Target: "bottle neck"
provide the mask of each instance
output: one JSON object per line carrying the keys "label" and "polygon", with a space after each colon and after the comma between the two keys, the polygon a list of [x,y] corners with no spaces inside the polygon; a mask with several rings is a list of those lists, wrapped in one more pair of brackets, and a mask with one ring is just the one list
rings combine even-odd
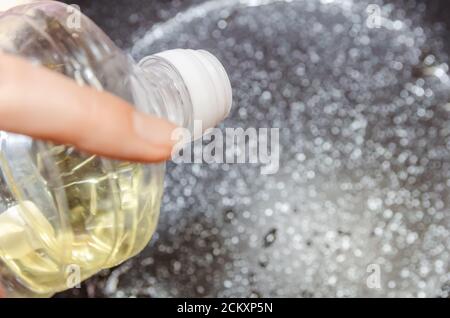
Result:
{"label": "bottle neck", "polygon": [[[231,108],[232,96],[230,81],[223,66],[218,59],[207,51],[184,49],[175,49],[161,52],[155,55],[144,58],[139,64],[136,77],[140,85],[133,85],[137,88],[135,97],[143,108],[142,111],[150,112],[165,118],[182,127],[189,129],[194,140],[198,138],[208,129],[214,127],[227,116]],[[201,127],[193,127],[195,122],[199,122]]]}
{"label": "bottle neck", "polygon": [[155,115],[166,119],[180,127],[187,128],[192,132],[193,128],[193,107],[188,90],[181,76],[174,67],[163,59],[156,56],[149,56],[140,62],[135,69],[131,86],[135,105],[138,110],[142,112]]}

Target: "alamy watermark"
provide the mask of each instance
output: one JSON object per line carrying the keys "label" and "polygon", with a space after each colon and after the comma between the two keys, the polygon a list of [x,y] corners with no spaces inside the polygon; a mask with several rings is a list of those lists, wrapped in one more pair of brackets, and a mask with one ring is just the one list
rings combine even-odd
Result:
{"label": "alamy watermark", "polygon": [[366,269],[367,273],[369,273],[369,274],[366,280],[366,284],[369,289],[380,289],[381,287],[381,268],[379,264],[369,264]]}
{"label": "alamy watermark", "polygon": [[375,4],[369,4],[366,9],[366,14],[367,12],[368,16],[366,20],[366,26],[369,28],[380,28],[382,24],[382,18],[381,9],[379,5]]}
{"label": "alamy watermark", "polygon": [[255,128],[251,127],[247,128],[225,128],[225,131],[217,128],[210,128],[205,130],[202,137],[190,143],[194,136],[200,135],[203,130],[201,121],[195,120],[193,132],[185,128],[177,128],[172,136],[173,140],[178,140],[172,153],[172,160],[176,163],[203,163],[212,164],[216,163],[239,164],[247,163],[250,164],[261,164],[261,174],[265,175],[277,173],[279,168],[280,148],[278,128]]}
{"label": "alamy watermark", "polygon": [[66,7],[66,8],[68,15],[66,19],[66,27],[69,29],[76,30],[80,30],[82,27],[82,14],[79,6],[75,4],[71,4]]}
{"label": "alamy watermark", "polygon": [[66,287],[69,288],[81,288],[81,269],[79,265],[74,264],[70,264],[65,267]]}

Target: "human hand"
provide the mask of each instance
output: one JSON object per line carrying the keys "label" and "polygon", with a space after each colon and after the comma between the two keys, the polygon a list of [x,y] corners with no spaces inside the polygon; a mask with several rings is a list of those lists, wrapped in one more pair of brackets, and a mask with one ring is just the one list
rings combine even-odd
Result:
{"label": "human hand", "polygon": [[[27,135],[35,138],[73,145],[80,150],[116,159],[144,162],[158,162],[169,158],[174,142],[171,138],[172,132],[176,126],[162,119],[137,112],[134,107],[123,100],[107,92],[102,92],[87,86],[82,87],[69,78],[16,56],[0,52],[0,130]],[[0,0],[0,12],[13,6],[30,2],[30,0]],[[6,296],[5,290],[1,285],[0,276],[0,299]]]}
{"label": "human hand", "polygon": [[[172,124],[162,119],[137,112],[131,105],[119,98],[109,93],[99,91],[89,87],[81,87],[69,78],[40,66],[34,65],[21,58],[0,52],[0,130],[23,134],[39,139],[49,140],[54,142],[73,145],[80,150],[117,159],[145,162],[155,162],[169,159],[174,142],[171,138],[172,132],[176,127]],[[15,6],[37,1],[38,0],[1,0],[0,7],[0,12]]]}
{"label": "human hand", "polygon": [[145,162],[153,162],[165,160],[170,157],[173,144],[171,135],[176,126],[162,119],[137,112],[131,105],[119,98],[107,92],[102,92],[90,87],[81,87],[69,78],[40,66],[34,65],[27,61],[16,56],[0,53],[0,130],[28,135],[38,139],[50,140],[58,143],[71,144],[83,151],[113,158]]}

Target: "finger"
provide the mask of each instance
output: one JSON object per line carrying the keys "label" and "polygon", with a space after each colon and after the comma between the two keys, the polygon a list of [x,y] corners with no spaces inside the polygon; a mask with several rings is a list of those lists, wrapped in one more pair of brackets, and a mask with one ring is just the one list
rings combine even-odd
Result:
{"label": "finger", "polygon": [[89,87],[81,87],[69,78],[40,66],[36,66],[23,59],[6,54],[0,53],[0,130],[28,135],[35,138],[49,140],[59,143],[70,144],[84,151],[118,159],[151,162],[169,159],[173,143],[171,136],[176,126],[162,119],[137,112],[133,107],[121,99],[107,92],[101,92]]}

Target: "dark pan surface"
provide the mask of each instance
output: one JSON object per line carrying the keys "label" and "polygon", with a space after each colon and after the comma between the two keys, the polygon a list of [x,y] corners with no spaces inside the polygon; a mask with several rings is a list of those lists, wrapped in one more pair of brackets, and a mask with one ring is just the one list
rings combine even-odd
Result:
{"label": "dark pan surface", "polygon": [[[79,1],[82,11],[93,18],[116,42],[137,60],[148,54],[175,47],[209,49],[222,60],[230,74],[234,91],[234,105],[231,115],[221,127],[280,128],[280,168],[277,174],[261,175],[260,166],[247,164],[212,165],[200,164],[168,165],[166,190],[157,234],[148,248],[137,257],[113,270],[103,272],[82,285],[82,289],[64,292],[61,296],[138,296],[142,297],[263,296],[311,297],[326,296],[447,297],[450,290],[449,254],[450,242],[450,119],[449,36],[445,1],[358,1],[354,0],[242,1]],[[370,20],[369,3],[381,8],[381,23],[374,26]],[[373,288],[374,271],[380,273],[380,288]]]}

